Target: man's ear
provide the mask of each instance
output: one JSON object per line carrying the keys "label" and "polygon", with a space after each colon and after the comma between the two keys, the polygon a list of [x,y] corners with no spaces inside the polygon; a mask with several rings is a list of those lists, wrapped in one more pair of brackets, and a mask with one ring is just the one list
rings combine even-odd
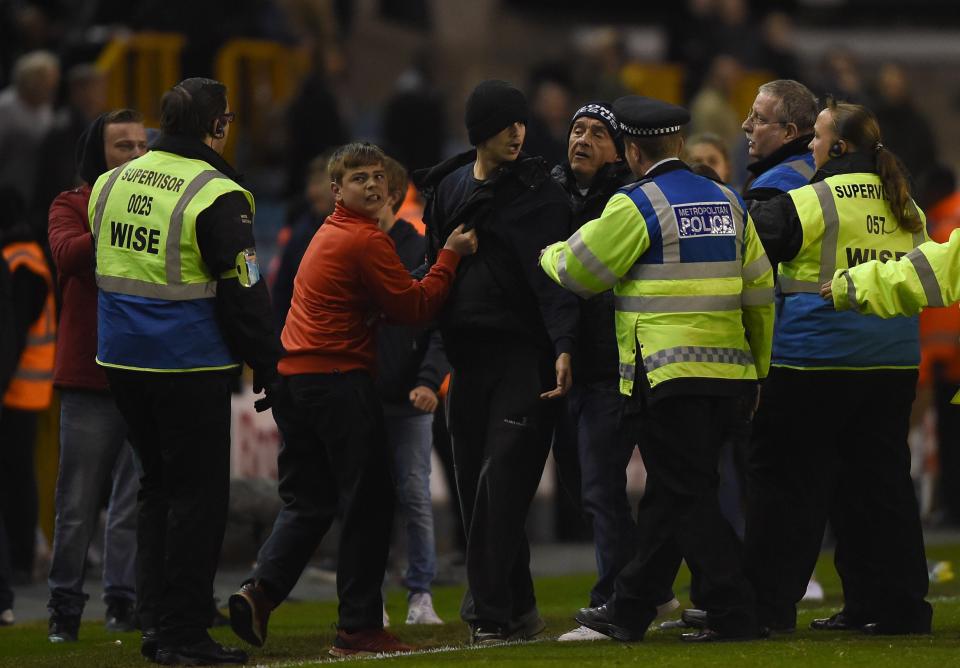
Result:
{"label": "man's ear", "polygon": [[784,123],[785,135],[785,143],[787,143],[797,139],[800,137],[800,133],[798,127],[795,123]]}

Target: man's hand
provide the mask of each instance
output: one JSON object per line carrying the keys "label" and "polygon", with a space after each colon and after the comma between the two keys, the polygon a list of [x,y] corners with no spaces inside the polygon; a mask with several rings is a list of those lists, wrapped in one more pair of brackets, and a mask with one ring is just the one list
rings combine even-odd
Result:
{"label": "man's hand", "polygon": [[471,255],[476,252],[478,245],[477,235],[475,229],[465,233],[463,229],[465,225],[461,224],[451,232],[444,246],[444,249],[450,250],[461,256]]}
{"label": "man's hand", "polygon": [[438,405],[438,398],[435,392],[427,386],[417,386],[409,393],[409,399],[412,405],[419,410],[425,413],[434,413]]}
{"label": "man's hand", "polygon": [[570,389],[572,385],[572,376],[571,357],[569,353],[562,353],[557,357],[555,365],[557,385],[555,389],[541,394],[540,399],[554,399],[564,396]]}
{"label": "man's hand", "polygon": [[828,281],[821,286],[820,290],[820,294],[824,299],[832,301],[832,281]]}
{"label": "man's hand", "polygon": [[257,399],[254,403],[255,412],[264,412],[272,407],[281,382],[281,378],[274,368],[266,372],[260,372],[254,371],[253,386],[253,391],[256,395],[264,391],[264,397]]}

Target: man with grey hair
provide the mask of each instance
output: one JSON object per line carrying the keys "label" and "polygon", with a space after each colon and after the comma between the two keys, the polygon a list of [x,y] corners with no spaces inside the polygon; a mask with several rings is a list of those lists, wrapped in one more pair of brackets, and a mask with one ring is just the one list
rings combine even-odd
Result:
{"label": "man with grey hair", "polygon": [[12,85],[0,93],[0,155],[4,158],[0,166],[0,185],[10,185],[18,191],[25,202],[31,202],[35,183],[37,150],[53,122],[53,102],[60,80],[60,67],[56,56],[47,51],[33,51],[22,56],[15,62],[12,74]]}
{"label": "man with grey hair", "polygon": [[779,79],[761,85],[750,112],[741,126],[746,135],[749,154],[755,161],[747,167],[751,175],[744,187],[743,196],[750,208],[758,201],[766,201],[780,194],[807,184],[815,172],[813,157],[808,147],[813,135],[813,128],[819,110],[817,97],[805,85],[793,80]]}

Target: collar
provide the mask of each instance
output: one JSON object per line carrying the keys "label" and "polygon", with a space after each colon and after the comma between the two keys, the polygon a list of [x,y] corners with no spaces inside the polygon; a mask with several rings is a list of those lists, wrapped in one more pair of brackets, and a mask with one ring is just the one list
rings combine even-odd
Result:
{"label": "collar", "polygon": [[808,146],[813,137],[813,134],[807,134],[800,137],[782,146],[770,155],[755,162],[747,166],[747,170],[755,176],[757,176],[767,171],[773,167],[783,162],[790,157],[802,155],[810,152]]}
{"label": "collar", "polygon": [[847,153],[839,158],[832,158],[819,169],[811,179],[811,183],[821,181],[832,176],[853,173],[877,173],[876,160],[868,154],[860,151]]}
{"label": "collar", "polygon": [[229,178],[240,183],[244,177],[220,155],[210,147],[196,139],[181,135],[161,134],[152,145],[151,149],[172,153],[186,158],[202,160],[221,172]]}
{"label": "collar", "polygon": [[356,212],[346,207],[339,202],[336,202],[334,210],[327,219],[327,221],[345,223],[361,223],[373,225],[379,229],[379,221],[374,218],[370,218],[362,214]]}
{"label": "collar", "polygon": [[596,192],[606,190],[608,185],[616,189],[634,181],[635,178],[625,160],[618,161],[604,164],[596,173],[589,186],[586,193],[583,193],[568,162],[557,164],[551,172],[551,176],[566,192],[575,193],[579,196],[586,197]]}
{"label": "collar", "polygon": [[643,176],[643,180],[651,179],[656,177],[673,171],[680,170],[690,171],[690,168],[679,158],[673,157],[655,163]]}
{"label": "collar", "polygon": [[675,160],[680,162],[679,157],[673,156],[661,160],[654,164],[647,170],[643,176],[646,178],[650,177],[652,172],[653,172],[666,163]]}

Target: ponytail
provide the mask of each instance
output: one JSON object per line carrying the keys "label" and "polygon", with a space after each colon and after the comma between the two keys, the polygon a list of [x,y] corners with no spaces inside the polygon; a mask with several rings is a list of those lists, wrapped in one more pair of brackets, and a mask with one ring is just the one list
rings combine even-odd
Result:
{"label": "ponytail", "polygon": [[873,153],[875,170],[880,178],[886,196],[901,228],[911,232],[919,232],[924,226],[918,209],[911,197],[909,184],[904,167],[898,158],[881,144],[879,125],[874,115],[866,107],[848,103],[838,103],[828,98],[827,107],[831,113],[838,137],[852,145],[859,151]]}

